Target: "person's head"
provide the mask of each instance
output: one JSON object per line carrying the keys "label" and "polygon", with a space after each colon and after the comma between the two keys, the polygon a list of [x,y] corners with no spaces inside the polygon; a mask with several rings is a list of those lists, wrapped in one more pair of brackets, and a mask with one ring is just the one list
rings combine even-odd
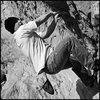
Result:
{"label": "person's head", "polygon": [[94,28],[97,32],[98,34],[99,32],[99,1],[96,1],[91,7],[91,22]]}
{"label": "person's head", "polygon": [[6,19],[4,23],[5,25],[5,29],[11,33],[12,35],[19,27],[20,26],[23,24],[22,21],[24,19],[20,19],[16,17],[10,17]]}

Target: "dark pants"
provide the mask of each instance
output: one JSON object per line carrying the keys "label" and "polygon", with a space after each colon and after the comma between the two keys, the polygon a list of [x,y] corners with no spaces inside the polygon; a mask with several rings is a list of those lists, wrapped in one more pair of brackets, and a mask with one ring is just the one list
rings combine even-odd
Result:
{"label": "dark pants", "polygon": [[[48,58],[45,64],[45,68],[44,71],[49,74],[54,74],[60,71],[66,67],[66,68],[70,68],[68,67],[71,66],[74,68],[72,69],[81,79],[83,78],[85,78],[85,79],[82,80],[85,80],[86,79],[85,77],[87,77],[87,79],[88,79],[91,78],[87,76],[90,76],[88,75],[88,71],[86,70],[84,66],[88,67],[87,68],[91,67],[91,66],[93,62],[92,56],[88,53],[87,49],[82,45],[80,43],[75,37],[73,37],[69,36],[71,37],[66,37],[59,43],[55,49]],[[69,55],[72,54],[73,56],[73,58]],[[81,73],[83,70],[83,74]],[[74,61],[73,59],[74,57]]]}
{"label": "dark pants", "polygon": [[59,43],[55,49],[48,58],[45,65],[46,69],[51,73],[55,73],[61,70],[65,65],[68,60],[69,62],[70,54],[74,55],[73,56],[73,59],[74,57],[76,61],[80,62],[80,64],[84,66],[89,67],[89,65],[91,65],[93,61],[92,57],[88,52],[86,48],[82,45],[81,46],[80,42],[74,37],[69,36],[71,37],[66,37]]}

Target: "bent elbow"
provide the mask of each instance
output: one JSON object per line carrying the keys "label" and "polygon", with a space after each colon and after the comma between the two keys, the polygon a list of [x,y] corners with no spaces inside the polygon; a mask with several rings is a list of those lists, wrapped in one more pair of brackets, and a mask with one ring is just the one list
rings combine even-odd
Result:
{"label": "bent elbow", "polygon": [[43,33],[38,35],[43,39],[45,39],[49,37],[47,34],[47,32],[41,32]]}
{"label": "bent elbow", "polygon": [[46,35],[42,36],[42,39],[45,39],[49,37],[51,35]]}

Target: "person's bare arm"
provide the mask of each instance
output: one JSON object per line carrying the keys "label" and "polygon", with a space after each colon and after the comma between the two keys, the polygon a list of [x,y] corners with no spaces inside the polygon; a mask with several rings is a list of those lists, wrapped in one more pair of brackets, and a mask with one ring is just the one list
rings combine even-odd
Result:
{"label": "person's bare arm", "polygon": [[59,14],[55,15],[55,16],[52,22],[49,26],[45,32],[46,33],[42,33],[45,34],[45,36],[44,34],[42,38],[44,39],[49,37],[53,32],[56,26],[58,19],[57,20],[58,15]]}
{"label": "person's bare arm", "polygon": [[43,23],[49,19],[49,17],[54,16],[54,13],[51,13],[50,11],[50,13],[43,15],[36,19],[35,18],[36,25],[37,23],[37,27],[41,25]]}

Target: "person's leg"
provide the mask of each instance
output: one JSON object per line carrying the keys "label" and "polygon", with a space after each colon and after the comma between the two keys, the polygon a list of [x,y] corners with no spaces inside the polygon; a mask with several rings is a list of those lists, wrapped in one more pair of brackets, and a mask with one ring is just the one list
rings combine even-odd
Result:
{"label": "person's leg", "polygon": [[[91,71],[93,67],[94,62],[90,53],[88,53],[88,50],[81,44],[79,43],[81,42],[77,41],[79,40],[73,37],[72,40],[71,39],[73,45],[71,51],[73,55],[76,59],[75,60],[71,59],[71,58],[70,56],[70,60],[73,65],[72,69],[75,73],[82,81],[86,86],[88,86],[92,87],[94,84],[94,78],[92,74],[91,75]],[[86,68],[87,66],[87,70]]]}
{"label": "person's leg", "polygon": [[71,46],[70,41],[70,37],[67,37],[63,39],[58,45],[55,49],[49,56],[45,64],[45,66],[39,73],[40,75],[44,73],[45,73],[44,76],[45,76],[47,80],[44,84],[42,88],[47,92],[51,94],[54,94],[54,91],[52,86],[48,79],[46,74],[48,73],[49,74],[54,74],[58,72],[62,69],[63,69],[65,64],[66,64],[67,58],[69,58],[70,54],[71,49],[70,51]]}
{"label": "person's leg", "polygon": [[[89,76],[88,72],[84,66],[85,65],[89,62],[91,63],[92,60],[90,59],[92,59],[90,55],[88,53],[84,46],[80,44],[78,40],[76,38],[72,37],[65,37],[57,46],[55,49],[48,58],[46,62],[45,67],[43,70],[47,73],[50,74],[54,74],[62,70],[63,69],[70,68],[68,67],[73,67],[73,69],[72,69],[76,74],[77,76],[78,74],[78,78],[79,76],[85,85],[90,85],[92,84],[94,80],[92,76]],[[75,56],[76,59],[74,60],[71,59],[70,55],[72,52],[73,56]]]}
{"label": "person's leg", "polygon": [[73,38],[72,37],[73,46],[71,50],[73,51],[71,51],[73,55],[76,59],[76,60],[80,62],[80,64],[87,68],[90,74],[92,73],[90,71],[92,70],[94,63],[92,56],[85,47],[85,46],[81,44],[78,40],[79,39]]}
{"label": "person's leg", "polygon": [[48,58],[46,62],[45,67],[46,70],[44,70],[48,73],[52,73],[51,74],[59,72],[64,66],[68,59],[69,59],[70,55],[70,54],[74,54],[73,55],[76,59],[78,61],[84,66],[86,66],[86,67],[92,64],[93,62],[92,56],[88,53],[87,49],[82,45],[80,43],[75,37],[67,36],[69,37],[66,37],[59,43],[55,49]]}
{"label": "person's leg", "polygon": [[71,43],[71,37],[65,37],[57,46],[55,49],[50,55],[47,60],[45,64],[45,68],[43,69],[46,73],[51,74],[55,74],[63,69],[70,56],[71,48],[72,44]]}
{"label": "person's leg", "polygon": [[92,87],[94,85],[94,81],[95,81],[93,76],[91,76],[89,75],[87,70],[86,69],[81,63],[76,60],[70,59],[70,61],[73,67],[72,66],[72,71],[77,75],[86,86],[88,86]]}

